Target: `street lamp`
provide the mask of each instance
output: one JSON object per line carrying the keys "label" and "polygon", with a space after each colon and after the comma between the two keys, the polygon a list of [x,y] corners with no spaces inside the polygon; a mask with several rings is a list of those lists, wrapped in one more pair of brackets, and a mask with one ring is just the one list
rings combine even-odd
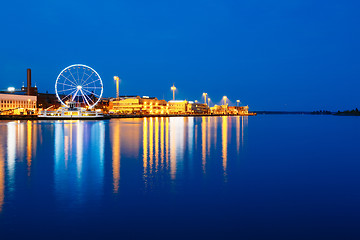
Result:
{"label": "street lamp", "polygon": [[225,95],[224,97],[223,95],[224,105],[226,105],[226,101],[227,97]]}
{"label": "street lamp", "polygon": [[207,104],[207,100],[206,102],[207,98],[207,93],[203,93],[202,95],[204,96],[204,100],[205,104]]}
{"label": "street lamp", "polygon": [[175,88],[174,83],[172,87],[171,86],[171,91],[173,91],[173,100],[175,100],[175,94],[176,86]]}
{"label": "street lamp", "polygon": [[119,98],[119,82],[120,78],[118,76],[114,76],[114,80],[116,81],[116,97]]}
{"label": "street lamp", "polygon": [[239,106],[240,102],[240,100],[235,101],[237,102],[237,106]]}

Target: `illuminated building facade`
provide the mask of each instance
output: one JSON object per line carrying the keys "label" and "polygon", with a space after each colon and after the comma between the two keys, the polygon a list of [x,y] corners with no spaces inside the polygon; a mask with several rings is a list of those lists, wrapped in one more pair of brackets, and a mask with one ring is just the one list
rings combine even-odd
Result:
{"label": "illuminated building facade", "polygon": [[147,114],[165,114],[169,113],[168,109],[168,105],[166,101],[164,100],[158,100],[157,98],[153,97],[154,98],[148,97],[144,97],[140,99],[140,101],[142,105],[142,113]]}
{"label": "illuminated building facade", "polygon": [[231,114],[247,115],[248,113],[248,111],[249,107],[247,106],[231,106],[229,107],[228,108],[228,113]]}
{"label": "illuminated building facade", "polygon": [[191,114],[207,114],[211,111],[210,110],[207,104],[195,102],[189,102],[187,108],[187,112]]}
{"label": "illuminated building facade", "polygon": [[215,105],[215,106],[210,108],[211,112],[211,114],[219,114],[226,115],[224,114],[239,115],[248,115],[249,113],[248,111],[249,107],[247,106],[237,106],[219,105]]}
{"label": "illuminated building facade", "polygon": [[10,94],[0,94],[0,111],[2,115],[13,114],[30,114],[35,112],[37,103],[37,97],[35,96],[20,95]]}
{"label": "illuminated building facade", "polygon": [[133,96],[129,97],[120,97],[113,100],[109,102],[109,113],[132,114],[168,114],[168,108],[166,100],[159,100],[154,97],[148,97]]}
{"label": "illuminated building facade", "polygon": [[136,96],[137,97],[121,97],[114,99],[113,100],[109,102],[109,112],[112,113],[132,114],[140,113],[142,108],[140,101],[140,97]]}
{"label": "illuminated building facade", "polygon": [[183,114],[187,113],[188,107],[188,102],[185,100],[172,100],[168,102],[169,112],[171,114]]}
{"label": "illuminated building facade", "polygon": [[214,105],[214,106],[210,108],[212,114],[227,114],[228,112],[228,106],[226,105]]}

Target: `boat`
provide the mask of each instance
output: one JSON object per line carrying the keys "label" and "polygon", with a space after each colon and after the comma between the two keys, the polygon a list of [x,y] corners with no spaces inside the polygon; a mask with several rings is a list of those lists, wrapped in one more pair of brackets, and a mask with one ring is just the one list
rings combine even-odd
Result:
{"label": "boat", "polygon": [[100,111],[95,110],[91,110],[81,107],[76,107],[76,103],[75,102],[72,102],[68,103],[69,107],[65,106],[66,107],[61,107],[56,110],[52,111],[48,110],[41,111],[39,115],[38,114],[38,119],[69,119],[73,120],[84,119],[102,119],[104,118],[104,114]]}

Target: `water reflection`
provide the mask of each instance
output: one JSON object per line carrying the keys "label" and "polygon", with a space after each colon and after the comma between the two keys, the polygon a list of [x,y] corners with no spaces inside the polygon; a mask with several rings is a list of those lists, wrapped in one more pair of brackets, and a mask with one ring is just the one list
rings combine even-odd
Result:
{"label": "water reflection", "polygon": [[[141,185],[134,188],[139,189],[153,190],[158,187],[163,187],[167,184],[176,184],[192,176],[204,176],[210,174],[222,174],[221,181],[228,181],[228,173],[229,163],[239,160],[245,145],[248,121],[247,117],[177,117],[169,118],[161,117],[137,119],[116,119],[109,121],[53,121],[49,122],[23,121],[13,121],[0,124],[0,129],[4,134],[0,136],[0,212],[4,207],[5,199],[10,199],[14,191],[25,183],[22,175],[28,178],[39,176],[45,171],[52,171],[53,190],[57,200],[62,203],[71,202],[75,204],[80,204],[89,198],[94,199],[101,197],[105,189],[111,189],[111,193],[118,194],[128,182],[136,182]],[[110,177],[111,181],[107,181],[106,175]]]}
{"label": "water reflection", "polygon": [[227,156],[228,138],[228,116],[223,116],[222,119],[222,156],[223,164],[224,176],[226,176],[227,164]]}
{"label": "water reflection", "polygon": [[85,200],[87,194],[91,194],[92,197],[99,198],[103,189],[104,167],[105,141],[105,131],[104,122],[63,121],[54,122],[55,128],[54,146],[55,150],[54,158],[55,164],[54,170],[55,188],[56,194],[60,200],[74,200],[74,202],[79,204]]}
{"label": "water reflection", "polygon": [[3,146],[0,142],[0,212],[1,214],[3,203],[4,205],[5,191],[5,160]]}
{"label": "water reflection", "polygon": [[15,122],[9,122],[7,126],[7,162],[8,180],[8,184],[12,190],[15,187],[14,184],[15,164],[16,152],[16,146],[17,148],[16,141],[17,132],[16,129],[17,123]]}
{"label": "water reflection", "polygon": [[[226,176],[227,172],[229,144],[238,156],[244,143],[244,122],[247,117],[234,117],[225,116],[221,117],[216,117],[186,118],[182,117],[172,118],[143,118],[142,129],[143,136],[142,143],[143,175],[145,184],[149,184],[149,181],[157,174],[164,174],[168,173],[172,180],[176,180],[178,176],[184,174],[185,160],[188,159],[192,160],[186,166],[188,171],[193,171],[195,163],[194,160],[197,154],[198,134],[200,134],[199,143],[200,147],[199,152],[201,155],[201,167],[203,174],[206,174],[207,164],[207,159],[214,158],[218,150],[216,146],[217,139],[217,132],[221,131],[220,139],[221,143],[221,162],[223,175]],[[231,145],[231,131],[234,131],[236,145]],[[235,125],[234,129],[230,128],[233,121]]]}
{"label": "water reflection", "polygon": [[121,152],[120,154],[121,149],[120,136],[120,126],[115,126],[112,128],[115,128],[111,132],[112,138],[111,136],[112,142],[112,154],[113,180],[113,190],[116,194],[117,193],[119,189],[120,171],[120,160]]}

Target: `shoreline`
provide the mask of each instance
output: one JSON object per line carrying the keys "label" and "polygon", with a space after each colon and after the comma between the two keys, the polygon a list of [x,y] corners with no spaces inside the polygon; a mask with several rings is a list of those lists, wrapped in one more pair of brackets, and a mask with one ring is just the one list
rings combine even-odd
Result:
{"label": "shoreline", "polygon": [[111,119],[128,118],[135,118],[156,117],[189,117],[220,116],[254,116],[258,114],[254,113],[250,113],[248,114],[208,114],[190,115],[186,114],[168,115],[107,115],[102,118],[74,118],[70,119],[58,118],[47,118],[49,119],[40,118],[39,119],[37,115],[0,115],[0,121],[3,120],[34,120],[45,120],[43,121],[52,120],[107,120]]}

